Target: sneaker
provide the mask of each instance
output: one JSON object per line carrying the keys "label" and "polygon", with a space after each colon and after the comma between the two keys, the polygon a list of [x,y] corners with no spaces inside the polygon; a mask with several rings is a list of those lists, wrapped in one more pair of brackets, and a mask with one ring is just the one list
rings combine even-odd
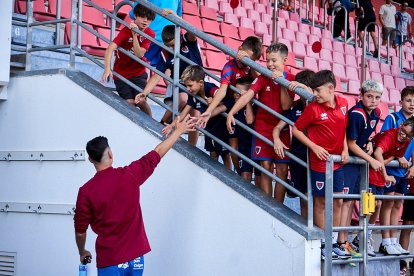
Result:
{"label": "sneaker", "polygon": [[373,241],[372,237],[368,237],[367,244],[367,252],[368,256],[373,257],[377,256],[376,255],[376,253],[375,252],[372,243],[373,245]]}
{"label": "sneaker", "polygon": [[[326,252],[325,246],[323,245],[322,244],[321,251],[321,256],[322,260],[325,260]],[[332,252],[332,260],[337,260],[339,258],[337,254],[334,252]]]}
{"label": "sneaker", "polygon": [[373,57],[376,58],[378,58],[378,50],[375,50],[373,53]]}
{"label": "sneaker", "polygon": [[[352,245],[359,249],[359,237],[357,236],[356,235],[352,242]],[[359,250],[358,251],[359,253]]]}
{"label": "sneaker", "polygon": [[352,257],[352,255],[345,250],[342,246],[336,243],[332,245],[332,250],[337,256],[338,254],[338,258],[343,259],[348,259]]}
{"label": "sneaker", "polygon": [[392,255],[397,256],[401,255],[400,251],[398,250],[397,249],[397,248],[390,244],[391,245],[385,245],[385,246],[381,244],[379,248],[379,252],[385,255]]}
{"label": "sneaker", "polygon": [[398,242],[397,244],[393,244],[394,247],[399,251],[400,251],[400,254],[403,255],[408,255],[411,253],[403,248],[402,247]]}
{"label": "sneaker", "polygon": [[342,245],[352,256],[354,258],[359,258],[363,256],[361,255],[363,254],[359,253],[359,249],[351,243],[349,243],[348,241],[343,245]]}

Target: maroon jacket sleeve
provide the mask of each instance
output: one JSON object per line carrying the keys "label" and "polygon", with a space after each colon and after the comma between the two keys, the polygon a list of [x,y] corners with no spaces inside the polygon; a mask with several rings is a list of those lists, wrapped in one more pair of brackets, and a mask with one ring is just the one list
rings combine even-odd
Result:
{"label": "maroon jacket sleeve", "polygon": [[85,233],[91,221],[92,215],[90,208],[89,202],[86,195],[85,191],[81,187],[79,190],[77,199],[75,212],[74,219],[74,223],[75,231],[78,233]]}
{"label": "maroon jacket sleeve", "polygon": [[143,184],[148,178],[150,176],[151,176],[154,170],[160,161],[160,156],[157,152],[153,151],[152,151],[142,157],[138,160],[133,162],[128,166],[125,169],[129,170],[133,177],[137,183],[139,185]]}

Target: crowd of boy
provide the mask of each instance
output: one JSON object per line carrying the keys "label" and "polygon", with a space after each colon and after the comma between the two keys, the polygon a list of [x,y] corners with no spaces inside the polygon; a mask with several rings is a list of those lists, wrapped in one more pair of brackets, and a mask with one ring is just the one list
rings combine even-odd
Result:
{"label": "crowd of boy", "polygon": [[[347,164],[350,155],[360,157],[369,163],[369,187],[375,195],[402,195],[414,193],[412,188],[409,192],[407,180],[414,177],[414,167],[407,167],[414,153],[414,145],[411,141],[414,135],[414,87],[406,87],[401,93],[401,110],[387,116],[380,132],[374,136],[380,116],[379,104],[383,90],[382,84],[372,80],[366,80],[361,87],[360,101],[354,107],[349,107],[345,99],[335,94],[336,80],[332,72],[328,70],[317,72],[305,70],[294,76],[287,71],[285,65],[288,54],[288,47],[281,43],[271,44],[266,51],[266,66],[273,73],[271,78],[260,75],[242,62],[244,56],[256,62],[262,54],[262,43],[257,37],[247,37],[238,49],[237,57],[228,61],[221,72],[220,86],[207,82],[197,39],[192,33],[183,34],[179,42],[174,40],[174,25],[168,25],[163,28],[161,36],[163,43],[170,48],[180,42],[180,53],[198,65],[190,65],[181,60],[180,69],[181,82],[187,87],[187,93],[180,90],[179,103],[180,115],[174,120],[168,111],[161,120],[164,125],[163,134],[168,136],[187,114],[197,119],[197,125],[244,155],[256,161],[265,170],[287,183],[290,170],[290,184],[304,194],[311,192],[314,198],[313,216],[316,225],[324,230],[326,160],[331,154],[340,155],[343,162],[334,164],[333,192],[341,194],[359,194],[361,176],[357,165]],[[134,20],[128,28],[124,28],[109,46],[105,55],[105,69],[102,77],[104,81],[113,74],[110,69],[111,56],[116,50],[114,71],[141,88],[142,92],[137,91],[114,76],[116,88],[121,97],[151,116],[151,111],[145,99],[162,78],[155,73],[147,82],[147,74],[144,67],[116,49],[120,46],[131,51],[136,56],[143,59],[150,46],[149,40],[130,30],[136,28],[152,37],[156,35],[148,26],[155,17],[153,12],[138,3],[133,10]],[[230,170],[234,169],[246,181],[253,181],[257,187],[280,202],[284,201],[286,188],[278,182],[273,189],[271,176],[253,168],[249,163],[233,154],[220,143],[205,135],[205,148],[215,160],[221,158],[224,165]],[[370,218],[369,223],[373,226],[379,217],[381,225],[397,225],[403,200],[376,200],[376,212]],[[409,230],[402,231],[399,244],[396,230],[383,230],[379,252],[388,255],[408,254]],[[332,233],[333,258],[348,258],[352,256],[360,256],[357,239],[348,242],[348,231]],[[333,226],[350,226],[354,200],[333,199]],[[173,74],[174,56],[162,49],[155,68],[169,75]],[[307,163],[309,152],[311,191],[307,191],[307,169],[286,157],[287,150]],[[277,118],[264,109],[250,103],[255,99],[294,122],[291,132],[286,122]],[[302,99],[294,101],[294,91],[298,86],[314,94],[316,101],[309,103]],[[273,147],[249,133],[234,120],[252,127],[258,133],[275,143]],[[414,216],[405,209],[411,209],[413,202],[404,202],[404,224],[414,224]],[[386,7],[380,11],[385,33],[391,20],[384,15],[390,12]],[[372,245],[372,229],[368,234],[368,255],[376,256]],[[284,78],[290,81],[289,87],[285,88],[274,81],[278,78]],[[364,24],[368,24],[372,18],[369,7],[365,7]],[[395,159],[399,161],[400,168],[385,168],[386,164]],[[306,202],[301,201],[301,212],[304,217],[308,216]],[[189,142],[195,146],[198,138],[198,133],[189,137]],[[227,119],[219,114],[228,111]],[[363,1],[362,9],[371,1]],[[166,103],[170,103],[169,98],[167,94]],[[322,245],[322,255],[326,253]],[[173,91],[170,84],[167,90]]]}

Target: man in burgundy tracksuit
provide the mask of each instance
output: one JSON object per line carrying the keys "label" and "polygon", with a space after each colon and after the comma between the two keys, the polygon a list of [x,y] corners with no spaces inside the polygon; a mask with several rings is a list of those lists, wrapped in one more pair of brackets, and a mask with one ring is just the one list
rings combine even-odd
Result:
{"label": "man in burgundy tracksuit", "polygon": [[86,257],[92,257],[90,252],[85,249],[86,231],[89,225],[97,235],[96,247],[98,275],[110,275],[118,270],[124,269],[131,270],[124,275],[142,275],[143,265],[143,255],[150,251],[149,243],[145,232],[140,205],[140,186],[153,172],[160,160],[173,145],[182,133],[193,129],[194,125],[193,121],[188,115],[182,122],[177,124],[176,129],[169,137],[140,159],[124,167],[112,168],[113,156],[106,137],[99,136],[88,142],[86,148],[90,160],[95,167],[97,172],[90,180],[79,189],[74,220],[76,241],[78,248],[81,262]]}

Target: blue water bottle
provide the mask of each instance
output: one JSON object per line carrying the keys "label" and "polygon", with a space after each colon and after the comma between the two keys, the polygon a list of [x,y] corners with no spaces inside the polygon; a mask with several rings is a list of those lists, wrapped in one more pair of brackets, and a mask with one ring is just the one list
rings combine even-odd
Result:
{"label": "blue water bottle", "polygon": [[85,257],[82,262],[79,266],[79,276],[87,276],[87,263],[91,262],[90,261],[90,257]]}

